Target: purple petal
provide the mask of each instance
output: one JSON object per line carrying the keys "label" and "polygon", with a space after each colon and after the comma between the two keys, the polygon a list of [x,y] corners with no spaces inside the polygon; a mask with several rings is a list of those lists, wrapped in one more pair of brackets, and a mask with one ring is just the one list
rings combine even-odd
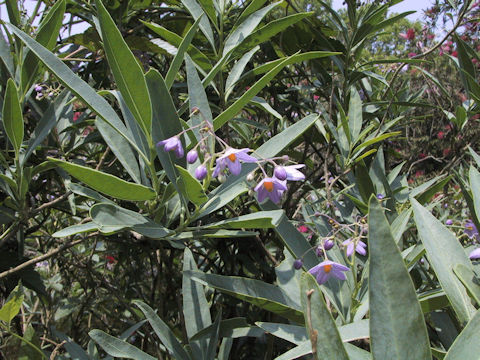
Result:
{"label": "purple petal", "polygon": [[275,190],[271,192],[268,192],[268,195],[272,202],[274,202],[276,204],[280,203],[282,192],[278,190]]}
{"label": "purple petal", "polygon": [[350,269],[346,266],[342,264],[338,263],[332,262],[332,265],[335,270],[345,271],[349,271]]}
{"label": "purple petal", "polygon": [[184,155],[184,150],[180,142],[179,144],[175,149],[175,154],[177,158],[182,158]]}
{"label": "purple petal", "polygon": [[274,176],[278,179],[282,181],[287,179],[287,173],[284,167],[280,166],[276,166],[274,170]]}
{"label": "purple petal", "polygon": [[319,272],[318,273],[316,277],[317,282],[319,285],[323,284],[328,281],[329,277],[330,277],[330,273],[325,273],[327,272],[323,271],[323,267],[322,270]]}
{"label": "purple petal", "polygon": [[317,277],[319,273],[322,269],[322,263],[319,264],[311,268],[308,272],[314,276],[315,277]]}
{"label": "purple petal", "polygon": [[246,152],[251,150],[249,149],[242,149],[242,151],[236,153],[237,158],[243,161],[243,162],[254,163],[258,161],[258,159],[247,154]]}
{"label": "purple petal", "polygon": [[233,175],[239,175],[241,171],[241,165],[238,159],[238,158],[233,162],[229,160],[226,160],[227,162],[228,167],[230,171]]}
{"label": "purple petal", "polygon": [[224,170],[225,166],[225,163],[223,159],[220,158],[216,160],[216,166],[212,175],[212,177],[217,177],[220,173],[220,172]]}
{"label": "purple petal", "polygon": [[346,251],[347,257],[348,257],[352,256],[355,250],[355,246],[353,241],[350,241],[348,244],[347,249],[347,253]]}
{"label": "purple petal", "polygon": [[259,188],[257,192],[257,196],[258,202],[262,203],[266,198],[269,194],[269,193],[263,186]]}
{"label": "purple petal", "polygon": [[287,180],[294,181],[300,181],[305,179],[305,175],[296,169],[302,168],[306,165],[302,164],[299,164],[297,165],[285,166],[284,168],[287,174]]}
{"label": "purple petal", "polygon": [[356,247],[356,252],[361,255],[365,256],[367,253],[365,247],[359,246]]}
{"label": "purple petal", "polygon": [[480,259],[480,248],[478,248],[474,250],[469,254],[469,258],[472,260]]}
{"label": "purple petal", "polygon": [[264,187],[263,186],[264,180],[263,178],[256,186],[254,189],[255,192],[258,192],[260,188]]}
{"label": "purple petal", "polygon": [[337,270],[335,267],[331,270],[330,274],[336,278],[340,280],[346,280],[346,275],[341,270]]}
{"label": "purple petal", "polygon": [[173,150],[178,147],[179,142],[181,147],[181,144],[178,138],[174,137],[171,138],[167,139],[167,140],[165,144],[164,149],[165,151],[169,151]]}

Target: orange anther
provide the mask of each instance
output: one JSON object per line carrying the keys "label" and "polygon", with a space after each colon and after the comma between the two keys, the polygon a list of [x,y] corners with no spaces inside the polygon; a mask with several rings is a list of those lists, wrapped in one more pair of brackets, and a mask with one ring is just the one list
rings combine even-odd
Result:
{"label": "orange anther", "polygon": [[325,273],[329,273],[331,271],[332,267],[332,265],[328,264],[323,266]]}
{"label": "orange anther", "polygon": [[228,154],[228,158],[231,162],[235,162],[236,158],[236,155],[234,154],[230,154],[229,156]]}
{"label": "orange anther", "polygon": [[272,181],[264,181],[263,186],[264,184],[265,189],[269,192],[272,192],[274,188],[274,185]]}

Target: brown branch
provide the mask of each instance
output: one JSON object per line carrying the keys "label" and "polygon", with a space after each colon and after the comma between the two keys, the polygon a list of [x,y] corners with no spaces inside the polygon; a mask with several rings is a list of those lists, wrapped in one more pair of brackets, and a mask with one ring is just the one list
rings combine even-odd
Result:
{"label": "brown branch", "polygon": [[45,260],[65,250],[78,244],[91,237],[99,234],[97,231],[84,238],[69,242],[57,248],[52,250],[45,254],[32,259],[21,264],[4,272],[0,273],[0,279],[22,270],[29,266]]}
{"label": "brown branch", "polygon": [[64,194],[56,199],[53,200],[49,202],[45,203],[41,205],[37,208],[32,210],[29,215],[33,215],[41,211],[58,203],[64,200],[73,193],[70,191],[69,191]]}

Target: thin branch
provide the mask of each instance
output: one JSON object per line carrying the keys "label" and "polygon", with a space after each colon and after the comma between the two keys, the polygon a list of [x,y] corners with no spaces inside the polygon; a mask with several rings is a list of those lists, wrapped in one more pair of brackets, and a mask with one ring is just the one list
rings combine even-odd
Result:
{"label": "thin branch", "polygon": [[91,237],[99,234],[97,231],[84,238],[69,242],[57,248],[52,250],[45,254],[32,259],[21,264],[4,272],[0,273],[0,279],[22,270],[29,266],[45,260],[65,250],[78,244]]}

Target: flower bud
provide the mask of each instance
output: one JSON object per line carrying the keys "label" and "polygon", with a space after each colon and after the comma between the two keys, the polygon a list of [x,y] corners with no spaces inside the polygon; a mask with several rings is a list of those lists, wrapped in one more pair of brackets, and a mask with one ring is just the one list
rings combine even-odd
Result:
{"label": "flower bud", "polygon": [[41,85],[36,85],[34,89],[36,92],[41,92],[43,89]]}
{"label": "flower bud", "polygon": [[252,172],[248,174],[246,178],[247,181],[250,182],[254,181],[255,180],[254,173],[255,172]]}
{"label": "flower bud", "polygon": [[294,268],[297,270],[301,269],[303,265],[303,261],[300,259],[296,259],[294,262]]}
{"label": "flower bud", "polygon": [[323,248],[327,251],[333,248],[334,244],[334,241],[330,239],[327,239],[324,241]]}
{"label": "flower bud", "polygon": [[289,160],[289,156],[287,155],[283,155],[282,158],[282,160],[287,161]]}
{"label": "flower bud", "polygon": [[321,215],[322,214],[318,211],[315,211],[314,216],[316,217],[320,217]]}
{"label": "flower bud", "polygon": [[287,173],[284,167],[280,166],[276,166],[274,170],[274,175],[277,179],[282,181],[286,179],[287,177]]}
{"label": "flower bud", "polygon": [[218,177],[219,182],[221,183],[225,183],[226,179],[226,176],[222,174],[219,174]]}
{"label": "flower bud", "polygon": [[318,246],[315,248],[315,252],[318,257],[322,257],[323,255],[323,251],[322,246],[318,245],[320,246]]}
{"label": "flower bud", "polygon": [[447,225],[452,225],[453,224],[453,220],[451,219],[447,219],[445,223]]}
{"label": "flower bud", "polygon": [[187,154],[186,159],[189,164],[191,164],[195,163],[198,158],[198,154],[196,150],[192,149]]}
{"label": "flower bud", "polygon": [[201,165],[197,167],[195,171],[195,177],[199,180],[203,180],[207,175],[207,170],[205,166],[206,165]]}

